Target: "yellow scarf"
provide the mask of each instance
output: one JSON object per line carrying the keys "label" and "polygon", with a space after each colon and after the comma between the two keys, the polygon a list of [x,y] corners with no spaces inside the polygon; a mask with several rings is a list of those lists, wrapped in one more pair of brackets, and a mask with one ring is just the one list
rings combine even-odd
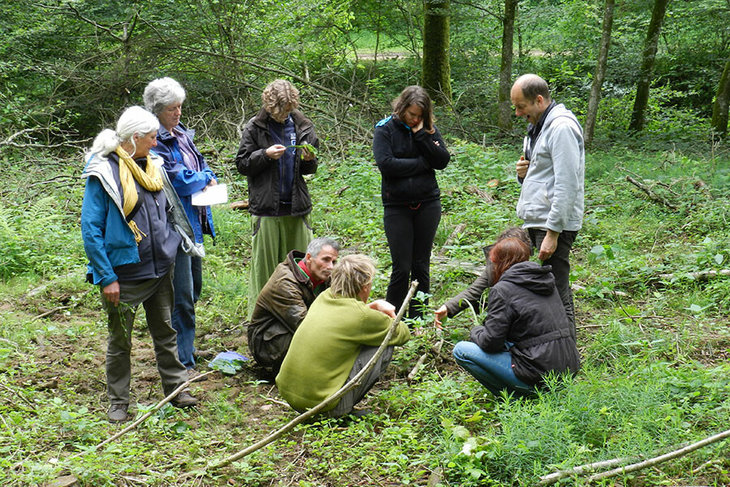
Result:
{"label": "yellow scarf", "polygon": [[[146,168],[144,172],[126,151],[119,145],[115,151],[119,158],[120,162],[119,166],[120,170],[119,173],[123,194],[123,209],[125,217],[131,213],[137,204],[138,196],[135,180],[145,189],[151,192],[156,192],[163,189],[163,181],[158,167],[153,164],[148,154]],[[134,234],[136,243],[139,243],[146,235],[141,232],[134,221],[131,220],[127,222]]]}

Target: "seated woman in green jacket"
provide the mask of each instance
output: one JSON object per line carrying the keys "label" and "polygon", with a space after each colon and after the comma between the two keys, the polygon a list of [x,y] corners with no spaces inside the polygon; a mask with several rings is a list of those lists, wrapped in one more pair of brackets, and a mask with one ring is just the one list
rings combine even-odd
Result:
{"label": "seated woman in green jacket", "polygon": [[[336,392],[351,378],[363,369],[385,337],[395,315],[395,307],[382,299],[366,304],[371,292],[375,268],[372,260],[363,254],[344,256],[333,269],[331,277],[331,287],[318,296],[295,333],[276,380],[280,395],[297,411],[303,412],[316,406]],[[363,379],[360,385],[349,391],[326,413],[331,417],[339,417],[352,412],[353,408],[373,386],[390,362],[394,345],[402,345],[410,339],[410,333],[406,325],[400,322],[387,348],[374,367]]]}

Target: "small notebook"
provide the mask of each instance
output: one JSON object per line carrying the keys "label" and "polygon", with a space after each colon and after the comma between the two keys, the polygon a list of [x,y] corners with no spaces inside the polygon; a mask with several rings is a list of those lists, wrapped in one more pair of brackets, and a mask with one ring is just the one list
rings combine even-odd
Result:
{"label": "small notebook", "polygon": [[227,184],[217,184],[217,185],[209,187],[204,191],[198,191],[191,196],[193,206],[207,206],[226,203],[228,201]]}

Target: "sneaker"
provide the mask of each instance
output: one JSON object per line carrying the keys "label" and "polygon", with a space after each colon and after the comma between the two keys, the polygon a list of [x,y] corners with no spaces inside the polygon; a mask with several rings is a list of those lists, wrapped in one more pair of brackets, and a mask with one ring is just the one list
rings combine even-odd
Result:
{"label": "sneaker", "polygon": [[107,414],[110,422],[114,423],[118,423],[125,422],[129,420],[128,411],[128,404],[112,404],[109,409]]}
{"label": "sneaker", "polygon": [[187,369],[188,379],[197,382],[207,381],[208,380],[208,376],[204,376],[196,370],[192,368],[188,368],[190,369]]}
{"label": "sneaker", "polygon": [[171,400],[171,404],[175,407],[180,408],[186,408],[195,406],[198,404],[198,400],[194,397],[186,390],[179,393],[175,398]]}

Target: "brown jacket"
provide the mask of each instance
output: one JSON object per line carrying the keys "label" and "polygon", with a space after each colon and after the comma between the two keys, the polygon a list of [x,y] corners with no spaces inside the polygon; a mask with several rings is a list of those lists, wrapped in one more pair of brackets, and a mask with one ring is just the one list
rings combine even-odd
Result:
{"label": "brown jacket", "polygon": [[[244,129],[235,163],[239,172],[247,177],[249,196],[249,212],[257,216],[279,216],[279,164],[266,156],[266,150],[274,143],[268,128],[269,114],[262,108],[258,114],[248,121]],[[315,173],[318,165],[317,159],[306,161],[301,158],[301,149],[296,149],[291,213],[292,216],[301,216],[309,214],[312,208],[311,200],[306,183],[302,176]],[[319,143],[312,122],[298,110],[292,110],[291,116],[294,121],[298,144],[310,144],[318,149]]]}
{"label": "brown jacket", "polygon": [[306,254],[293,249],[288,255],[285,261],[279,264],[258,296],[248,329],[248,344],[254,358],[259,365],[277,372],[287,352],[294,333],[305,316],[316,295],[330,285],[325,283],[314,289],[310,279],[297,264]]}

